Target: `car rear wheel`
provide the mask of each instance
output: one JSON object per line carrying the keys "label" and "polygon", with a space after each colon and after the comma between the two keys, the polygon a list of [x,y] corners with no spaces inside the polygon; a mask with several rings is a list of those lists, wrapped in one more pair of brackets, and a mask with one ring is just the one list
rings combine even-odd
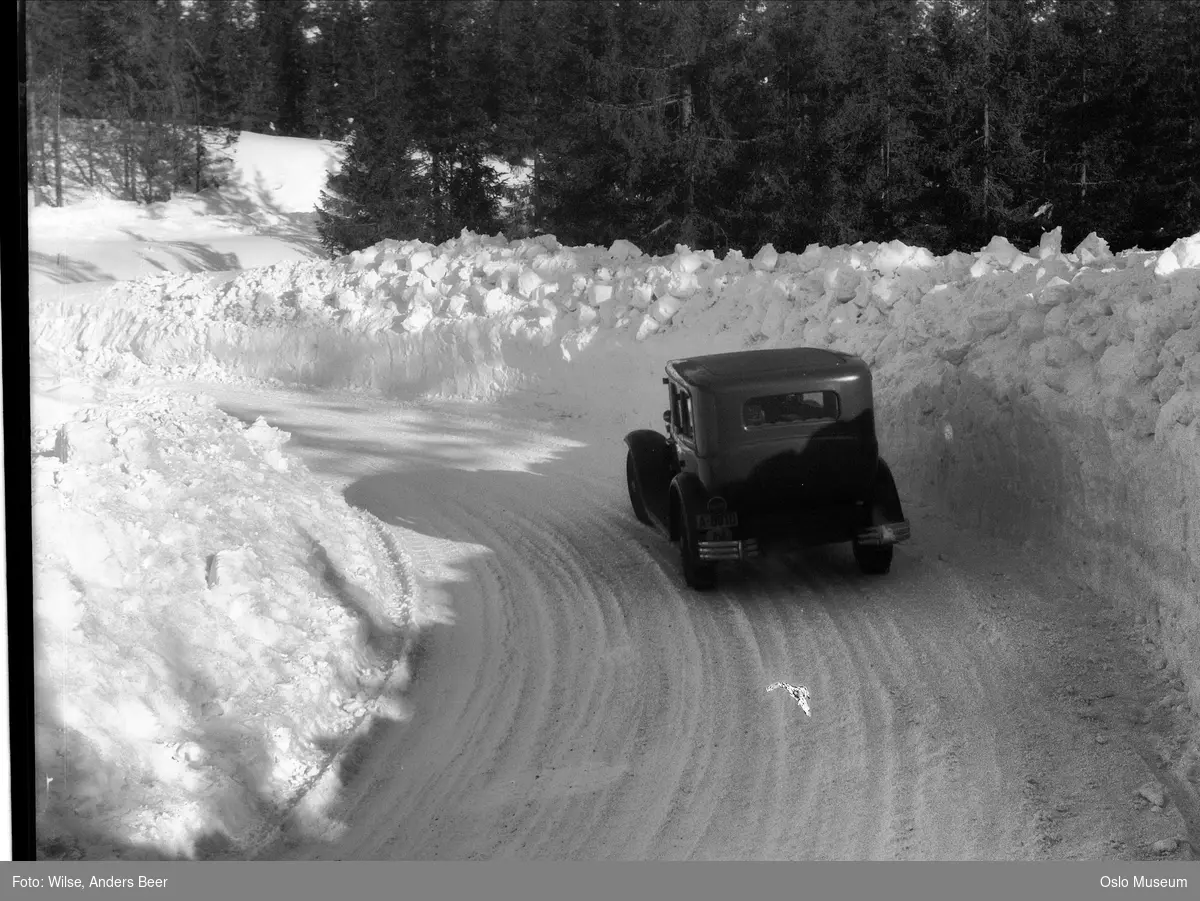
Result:
{"label": "car rear wheel", "polygon": [[687,523],[686,512],[680,528],[680,548],[683,572],[686,584],[695,590],[709,590],[715,588],[717,581],[716,564],[700,562],[694,529]]}
{"label": "car rear wheel", "polygon": [[[882,575],[888,573],[893,559],[894,546],[890,544],[886,545],[863,545],[856,538],[853,542],[853,551],[856,562],[861,572],[870,575]],[[880,508],[874,508],[870,520],[870,525],[881,525],[888,521]]]}
{"label": "car rear wheel", "polygon": [[632,450],[627,455],[627,482],[630,501],[637,519],[644,524],[652,524],[649,516],[642,496],[637,477],[636,467]]}

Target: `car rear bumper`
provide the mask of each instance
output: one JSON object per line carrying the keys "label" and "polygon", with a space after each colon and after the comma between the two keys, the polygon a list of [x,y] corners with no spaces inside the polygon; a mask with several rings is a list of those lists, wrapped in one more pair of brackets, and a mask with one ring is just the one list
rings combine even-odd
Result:
{"label": "car rear bumper", "polygon": [[911,526],[908,520],[873,526],[858,533],[856,539],[860,545],[875,546],[889,545],[908,540],[911,536]]}
{"label": "car rear bumper", "polygon": [[753,538],[742,540],[697,541],[700,561],[712,561],[743,560],[758,556],[759,552],[757,540]]}

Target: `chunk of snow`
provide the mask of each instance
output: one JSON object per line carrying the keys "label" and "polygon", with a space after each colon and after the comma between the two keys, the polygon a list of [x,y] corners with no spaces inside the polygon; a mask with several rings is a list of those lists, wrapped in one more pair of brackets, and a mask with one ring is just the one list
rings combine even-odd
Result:
{"label": "chunk of snow", "polygon": [[838,302],[845,302],[854,298],[858,292],[862,276],[860,272],[848,266],[841,266],[826,271],[825,280],[825,288],[827,293]]}
{"label": "chunk of snow", "polygon": [[774,270],[778,262],[779,256],[773,245],[768,243],[762,246],[756,254],[751,263],[754,269],[762,271],[770,271]]}
{"label": "chunk of snow", "polygon": [[543,284],[543,279],[532,269],[523,269],[518,279],[518,289],[523,297],[531,298],[536,288]]}
{"label": "chunk of snow", "polygon": [[409,270],[415,272],[419,272],[433,260],[434,256],[433,252],[427,249],[422,249],[414,252],[409,258]]}
{"label": "chunk of snow", "polygon": [[1003,332],[1011,322],[1011,315],[1010,311],[1003,309],[979,312],[969,316],[969,321],[972,331],[972,341],[979,341],[996,334]]}
{"label": "chunk of snow", "polygon": [[659,330],[660,324],[653,316],[648,313],[643,316],[635,336],[637,341],[643,341],[653,333]]}
{"label": "chunk of snow", "polygon": [[996,235],[980,253],[980,259],[985,260],[999,268],[1009,268],[1021,254],[1006,238]]}
{"label": "chunk of snow", "polygon": [[1154,268],[1154,274],[1161,278],[1165,278],[1173,274],[1181,268],[1179,260],[1173,248],[1168,248],[1160,254]]}
{"label": "chunk of snow", "polygon": [[682,300],[676,297],[670,295],[666,295],[655,302],[651,308],[650,313],[658,323],[664,324],[670,321],[676,314],[683,304]]}
{"label": "chunk of snow", "polygon": [[488,290],[484,299],[484,311],[486,315],[492,316],[500,314],[510,309],[514,306],[513,300],[501,288],[497,287]]}
{"label": "chunk of snow", "polygon": [[990,261],[986,259],[979,259],[970,267],[969,272],[970,276],[975,279],[980,279],[994,271],[993,267]]}
{"label": "chunk of snow", "polygon": [[409,332],[418,332],[424,329],[434,318],[434,312],[431,304],[426,301],[422,300],[413,303],[408,315],[403,318],[402,327]]}
{"label": "chunk of snow", "polygon": [[614,290],[612,284],[596,283],[589,286],[587,294],[589,302],[594,305],[598,305],[606,303],[612,300],[614,295]]}
{"label": "chunk of snow", "polygon": [[1074,254],[1079,258],[1081,265],[1089,266],[1095,263],[1101,263],[1112,259],[1112,254],[1106,241],[1098,236],[1095,232],[1090,232],[1074,250]]}
{"label": "chunk of snow", "polygon": [[638,258],[642,256],[642,251],[635,245],[631,242],[623,239],[618,239],[613,243],[609,249],[609,255],[614,259],[620,261],[624,261]]}
{"label": "chunk of snow", "polygon": [[1195,269],[1200,268],[1200,231],[1188,237],[1180,239],[1174,242],[1169,249],[1174,255],[1179,268],[1188,269]]}
{"label": "chunk of snow", "polygon": [[1049,232],[1043,233],[1040,240],[1038,252],[1038,257],[1043,260],[1061,254],[1062,234],[1061,226],[1055,228]]}
{"label": "chunk of snow", "polygon": [[1054,277],[1044,284],[1035,294],[1037,300],[1040,306],[1047,308],[1057,306],[1069,302],[1073,296],[1072,284],[1059,277]]}

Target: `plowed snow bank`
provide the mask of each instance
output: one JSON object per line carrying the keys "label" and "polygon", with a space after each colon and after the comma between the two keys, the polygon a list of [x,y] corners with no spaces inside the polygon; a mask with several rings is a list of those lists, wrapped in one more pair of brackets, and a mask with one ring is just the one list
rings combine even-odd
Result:
{"label": "plowed snow bank", "polygon": [[248,428],[217,410],[209,400],[156,392],[107,396],[87,386],[59,383],[35,398],[34,458],[35,702],[40,847],[48,857],[187,856],[250,839],[319,776],[332,751],[374,707],[400,653],[411,597],[393,569],[381,530],[281,450],[287,437],[260,420]]}
{"label": "plowed snow bank", "polygon": [[1066,254],[1055,231],[1026,253],[997,238],[981,251],[940,256],[895,242],[778,253],[768,245],[752,260],[677,247],[676,254],[652,259],[624,240],[609,248],[560,246],[551,236],[516,242],[465,234],[440,246],[390,240],[330,263],[286,263],[224,279],[174,274],[113,287],[101,303],[84,306],[64,295],[36,310],[32,338],[46,350],[66,348],[89,371],[152,368],[181,375],[267,378],[326,387],[367,389],[402,399],[423,396],[486,398],[524,388],[555,393],[559,404],[581,406],[619,430],[658,422],[661,363],[673,356],[747,347],[804,344],[861,353],[876,369],[882,444],[907,496],[937,501],[967,523],[1014,538],[1055,545],[1102,591],[1144,616],[1197,699],[1200,691],[1200,233],[1163,251],[1114,254],[1094,235]]}

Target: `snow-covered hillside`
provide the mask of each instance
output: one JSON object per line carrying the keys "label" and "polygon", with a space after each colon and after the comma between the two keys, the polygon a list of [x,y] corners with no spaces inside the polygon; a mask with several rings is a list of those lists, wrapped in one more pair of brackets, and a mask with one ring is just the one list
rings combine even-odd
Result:
{"label": "snow-covered hillside", "polygon": [[[48,824],[64,838],[102,820],[131,840],[189,855],[209,834],[250,835],[266,814],[249,803],[247,785],[278,808],[319,773],[333,736],[346,736],[389,678],[388,659],[420,603],[402,581],[404,549],[389,545],[368,518],[316,483],[288,454],[284,436],[263,422],[247,428],[201,398],[187,399],[156,385],[166,378],[246,380],[368,391],[389,398],[491,398],[519,392],[560,410],[576,411],[614,447],[613,478],[620,478],[621,434],[659,422],[662,363],[675,356],[735,349],[805,344],[860,353],[875,369],[881,444],[906,496],[939,504],[968,526],[1062,550],[1063,563],[1136,616],[1194,699],[1200,697],[1200,234],[1182,238],[1166,251],[1112,253],[1097,235],[1064,249],[1057,231],[1025,250],[996,237],[985,249],[940,256],[895,242],[780,252],[767,245],[751,259],[683,247],[655,259],[625,240],[608,247],[563,247],[551,236],[515,241],[466,233],[440,246],[393,239],[331,262],[285,248],[270,266],[216,274],[199,270],[245,268],[239,251],[216,267],[131,250],[171,271],[134,281],[66,289],[64,282],[135,274],[75,244],[71,279],[44,272],[34,299],[36,605],[39,771]],[[67,227],[48,214],[34,219],[31,245],[47,259],[62,251]],[[159,225],[208,222],[189,200]],[[212,791],[227,799],[219,816],[186,800]],[[266,204],[238,214],[246,221],[281,215]],[[199,777],[194,764],[207,755],[225,763]],[[62,772],[63,759],[84,762],[86,779]],[[221,246],[210,231],[197,245]]]}
{"label": "snow-covered hillside", "polygon": [[60,208],[45,205],[30,208],[30,275],[33,286],[133,279],[164,272],[211,272],[251,268],[285,260],[309,259],[321,255],[314,210],[328,174],[339,166],[342,152],[338,143],[242,132],[229,150],[225,185],[196,194],[178,194],[169,201],[145,205],[115,199],[106,191],[68,184],[68,203]]}

